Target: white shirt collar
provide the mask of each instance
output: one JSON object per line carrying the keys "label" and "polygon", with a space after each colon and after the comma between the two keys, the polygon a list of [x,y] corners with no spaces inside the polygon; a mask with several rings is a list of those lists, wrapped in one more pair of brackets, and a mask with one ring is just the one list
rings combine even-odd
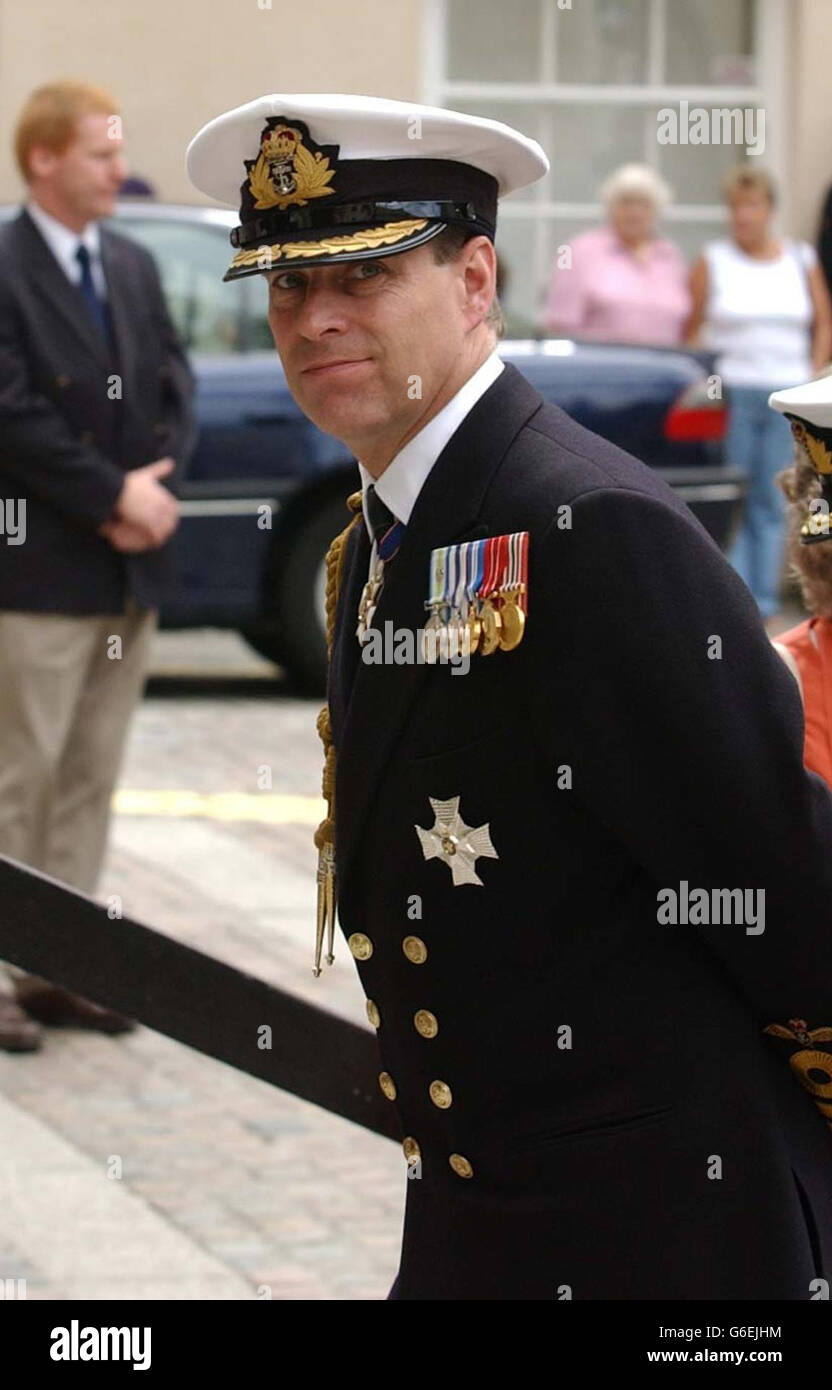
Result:
{"label": "white shirt collar", "polygon": [[75,283],[80,282],[80,267],[76,258],[77,247],[81,241],[87,248],[93,263],[100,254],[100,231],[98,222],[94,221],[87,224],[82,234],[78,234],[47,212],[31,198],[26,204],[26,209],[67,277]]}
{"label": "white shirt collar", "polygon": [[504,367],[496,348],[464,384],[452,399],[398,452],[377,481],[359,460],[365,523],[369,532],[366,504],[367,487],[375,482],[376,493],[399,520],[407,524],[417,498],[435,462],[454,433],[478,400],[500,375]]}

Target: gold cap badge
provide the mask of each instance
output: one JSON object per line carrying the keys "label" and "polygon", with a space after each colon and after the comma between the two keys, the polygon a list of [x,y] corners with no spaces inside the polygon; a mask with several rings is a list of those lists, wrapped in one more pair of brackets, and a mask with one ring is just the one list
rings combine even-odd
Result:
{"label": "gold cap badge", "polygon": [[244,161],[248,176],[244,190],[248,190],[253,208],[260,210],[306,205],[309,200],[330,195],[337,191],[331,185],[336,171],[330,161],[337,156],[337,147],[320,148],[312,139],[305,124],[299,121],[290,121],[282,117],[270,117],[261,134],[260,150],[256,159]]}

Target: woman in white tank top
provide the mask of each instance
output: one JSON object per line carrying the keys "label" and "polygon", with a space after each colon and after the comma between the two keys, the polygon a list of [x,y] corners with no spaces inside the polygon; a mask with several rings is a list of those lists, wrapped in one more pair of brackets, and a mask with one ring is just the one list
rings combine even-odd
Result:
{"label": "woman in white tank top", "polygon": [[769,618],[778,612],[784,529],[783,497],[774,484],[774,475],[789,464],[792,450],[789,427],[783,417],[767,408],[768,395],[775,389],[799,384],[819,373],[828,360],[832,343],[832,307],[816,254],[809,243],[775,238],[770,226],[776,198],[773,182],[765,172],[745,165],[726,180],[725,191],[730,214],[730,235],[707,244],[691,275],[693,310],[688,326],[688,341],[717,352],[716,370],[722,380],[730,408],[730,423],[726,445],[727,461],[743,469],[749,479],[745,512],[728,557],[753,593],[762,614]]}

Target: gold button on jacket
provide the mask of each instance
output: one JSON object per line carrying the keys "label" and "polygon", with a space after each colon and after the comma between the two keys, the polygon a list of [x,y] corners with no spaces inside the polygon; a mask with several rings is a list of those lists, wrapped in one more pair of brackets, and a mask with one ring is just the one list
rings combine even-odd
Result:
{"label": "gold button on jacket", "polygon": [[379,1027],[381,1022],[379,1009],[373,1000],[368,998],[365,1006],[368,1019],[375,1028]]}
{"label": "gold button on jacket", "polygon": [[417,1141],[411,1136],[407,1136],[404,1140],[402,1146],[408,1165],[412,1166],[419,1162],[421,1155],[420,1147]]}
{"label": "gold button on jacket", "polygon": [[384,1071],[379,1074],[379,1084],[384,1095],[391,1101],[396,1099],[397,1089],[392,1077],[388,1072]]}
{"label": "gold button on jacket", "polygon": [[452,1103],[452,1094],[451,1089],[448,1084],[440,1080],[435,1080],[430,1083],[429,1090],[430,1098],[435,1105],[440,1108],[449,1108]]}
{"label": "gold button on jacket", "polygon": [[356,959],[365,960],[371,956],[373,951],[373,945],[371,940],[363,933],[357,932],[351,934],[347,941],[351,952]]}
{"label": "gold button on jacket", "polygon": [[456,1153],[452,1153],[449,1157],[449,1163],[454,1172],[459,1176],[463,1178],[469,1178],[473,1176],[473,1169],[471,1164],[463,1155]]}
{"label": "gold button on jacket", "polygon": [[427,948],[424,942],[416,936],[410,935],[403,939],[402,948],[408,960],[415,964],[423,964],[427,958]]}
{"label": "gold button on jacket", "polygon": [[414,1025],[418,1033],[425,1038],[434,1038],[438,1032],[438,1021],[435,1015],[430,1011],[426,1009],[419,1009],[414,1016]]}

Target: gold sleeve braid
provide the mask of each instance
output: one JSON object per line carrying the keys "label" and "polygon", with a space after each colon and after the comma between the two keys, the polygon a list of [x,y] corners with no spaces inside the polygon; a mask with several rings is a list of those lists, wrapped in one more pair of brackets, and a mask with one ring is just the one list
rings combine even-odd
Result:
{"label": "gold sleeve braid", "polygon": [[[317,721],[317,731],[323,745],[325,757],[322,778],[322,793],[327,805],[327,815],[314,832],[314,843],[318,849],[316,939],[313,973],[316,977],[320,975],[324,932],[327,936],[326,963],[333,964],[334,931],[337,902],[337,883],[335,859],[335,772],[336,752],[333,740],[330,712],[328,702],[320,710]],[[348,536],[361,517],[362,493],[358,491],[348,496],[347,505],[354,514],[347,527],[330,543],[326,557],[326,637],[327,659],[331,660],[335,629],[336,612]]]}

